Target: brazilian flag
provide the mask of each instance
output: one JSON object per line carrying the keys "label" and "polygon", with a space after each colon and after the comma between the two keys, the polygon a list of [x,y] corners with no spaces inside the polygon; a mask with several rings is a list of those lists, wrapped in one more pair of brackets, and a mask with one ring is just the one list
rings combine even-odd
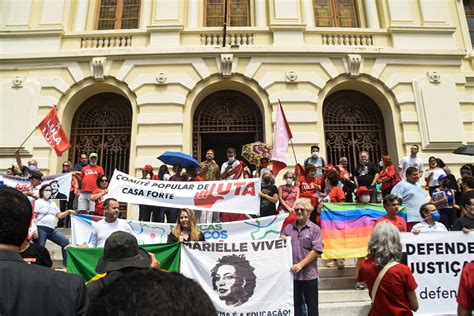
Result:
{"label": "brazilian flag", "polygon": [[[82,275],[87,282],[104,276],[106,274],[97,274],[95,268],[100,258],[103,254],[103,248],[83,248],[69,247],[67,250],[67,259],[68,263],[67,268],[67,272]],[[141,245],[142,248],[149,252],[154,254],[160,263],[160,270],[179,272],[180,268],[180,243],[164,243],[166,244],[145,245]]]}

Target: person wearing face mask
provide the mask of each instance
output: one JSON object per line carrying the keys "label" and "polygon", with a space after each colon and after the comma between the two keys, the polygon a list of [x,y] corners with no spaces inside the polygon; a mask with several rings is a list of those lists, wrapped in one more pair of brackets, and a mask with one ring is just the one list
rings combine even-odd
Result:
{"label": "person wearing face mask", "polygon": [[19,150],[15,151],[17,165],[21,172],[21,176],[26,177],[27,177],[31,176],[32,172],[39,171],[37,161],[34,159],[29,160],[28,162],[28,166],[23,165],[20,155]]}
{"label": "person wearing face mask", "polygon": [[[227,148],[226,152],[227,154],[228,161],[224,162],[221,167],[221,172],[220,176],[221,180],[231,180],[244,179],[245,170],[246,166],[243,162],[236,159],[236,150],[233,148]],[[220,214],[222,222],[228,222],[244,220],[248,217],[244,214],[240,214],[230,213],[221,212]]]}
{"label": "person wearing face mask", "polygon": [[411,232],[416,234],[424,232],[444,232],[448,231],[446,227],[442,223],[438,222],[440,218],[440,215],[437,209],[435,204],[429,202],[424,204],[420,208],[420,214],[423,219],[420,223],[416,224],[412,229]]}
{"label": "person wearing face mask", "polygon": [[276,213],[276,204],[279,198],[278,191],[277,187],[273,183],[273,179],[271,173],[267,171],[263,173],[262,177],[261,192],[259,193],[260,197],[260,217],[275,215]]}
{"label": "person wearing face mask", "polygon": [[[373,162],[369,161],[369,153],[366,151],[361,151],[359,154],[359,164],[355,171],[354,178],[357,188],[361,186],[365,186],[374,190],[379,177],[379,168]],[[375,189],[371,196],[371,202],[376,203],[376,195]]]}
{"label": "person wearing face mask", "polygon": [[321,178],[323,175],[323,167],[327,166],[325,161],[319,154],[320,149],[318,145],[311,146],[311,147],[311,156],[305,159],[304,162],[304,167],[306,171],[307,171],[310,166],[315,166],[316,168],[316,175],[315,173],[316,178]]}
{"label": "person wearing face mask", "polygon": [[435,156],[430,156],[428,162],[429,160],[429,168],[425,173],[425,179],[426,183],[425,188],[430,191],[429,192],[430,196],[433,194],[434,190],[438,188],[439,186],[439,177],[442,175],[446,176],[446,175],[445,171],[438,165],[438,163]]}
{"label": "person wearing face mask", "polygon": [[36,243],[44,247],[48,238],[50,240],[61,247],[64,267],[67,265],[66,258],[67,256],[65,247],[69,245],[69,241],[68,238],[56,229],[57,220],[76,213],[74,210],[68,210],[62,213],[54,201],[50,199],[52,194],[52,187],[48,184],[44,184],[39,191],[40,198],[34,203],[34,212],[36,216],[35,220],[38,232],[38,236]]}
{"label": "person wearing face mask", "polygon": [[278,188],[279,204],[278,211],[280,214],[289,213],[289,216],[285,220],[282,226],[282,231],[287,225],[291,223],[295,223],[297,219],[294,210],[293,206],[295,201],[299,198],[299,187],[295,185],[295,174],[291,171],[287,171],[283,177],[285,184],[279,186]]}
{"label": "person wearing face mask", "polygon": [[367,187],[363,186],[361,187],[359,187],[359,189],[357,192],[357,198],[358,202],[363,203],[365,204],[370,202],[371,195],[373,192],[373,190],[369,190]]}
{"label": "person wearing face mask", "polygon": [[123,231],[134,235],[134,233],[130,225],[124,220],[119,218],[120,210],[119,208],[120,206],[117,200],[113,198],[108,198],[104,201],[105,213],[105,218],[97,222],[93,222],[92,227],[92,233],[88,244],[89,248],[104,247],[106,241],[109,236],[114,232],[119,231]]}
{"label": "person wearing face mask", "polygon": [[463,231],[466,233],[474,233],[474,197],[468,200],[464,206],[463,209],[464,216],[461,217],[456,220],[453,225],[453,231]]}
{"label": "person wearing face mask", "polygon": [[91,198],[92,193],[98,188],[97,184],[97,180],[99,176],[105,174],[103,168],[97,165],[98,157],[96,153],[93,152],[89,154],[89,165],[84,167],[81,171],[76,171],[75,173],[81,182],[82,184],[81,191],[78,200],[78,211],[81,213],[93,213],[95,210],[95,201],[92,201]]}

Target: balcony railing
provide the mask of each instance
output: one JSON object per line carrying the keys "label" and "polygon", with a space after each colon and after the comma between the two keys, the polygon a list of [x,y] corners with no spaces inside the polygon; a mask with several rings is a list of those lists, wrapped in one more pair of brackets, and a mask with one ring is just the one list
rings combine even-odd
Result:
{"label": "balcony railing", "polygon": [[374,39],[373,35],[369,34],[339,34],[332,33],[330,34],[322,34],[322,44],[332,46],[336,45],[347,46],[374,46]]}
{"label": "balcony railing", "polygon": [[80,48],[113,48],[132,47],[132,35],[121,35],[117,36],[113,35],[108,36],[104,35],[99,36],[89,36],[81,37],[81,43]]}
{"label": "balcony railing", "polygon": [[[255,44],[254,33],[249,33],[237,32],[235,33],[227,33],[226,38],[226,44],[231,46],[235,45],[242,46],[250,46]],[[200,34],[200,44],[204,46],[222,46],[224,42],[224,38],[222,32],[208,32]]]}

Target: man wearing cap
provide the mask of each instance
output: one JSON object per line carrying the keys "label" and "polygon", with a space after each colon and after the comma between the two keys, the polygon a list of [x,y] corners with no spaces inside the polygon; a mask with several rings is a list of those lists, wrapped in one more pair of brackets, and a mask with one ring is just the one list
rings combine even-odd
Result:
{"label": "man wearing cap", "polygon": [[103,168],[97,165],[98,155],[92,151],[89,156],[89,165],[82,168],[82,171],[77,171],[76,173],[81,181],[82,185],[81,192],[78,199],[78,211],[83,213],[86,212],[92,213],[95,209],[95,201],[91,201],[91,195],[94,190],[98,189],[97,184],[97,180],[100,176],[105,174]]}
{"label": "man wearing cap", "polygon": [[[139,207],[139,221],[149,222],[151,217],[152,222],[162,222],[162,218],[160,209],[156,206],[140,204]],[[153,171],[155,171],[151,165],[146,165],[141,169],[142,173],[142,179],[151,180],[159,180],[157,175],[154,175]]]}
{"label": "man wearing cap", "polygon": [[93,232],[90,238],[89,247],[92,248],[99,247],[103,247],[107,239],[113,232],[120,231],[124,231],[133,234],[133,230],[132,229],[125,220],[118,218],[120,212],[119,208],[119,204],[117,200],[113,198],[109,198],[104,201],[105,214],[104,212],[105,218],[99,221],[92,224],[92,228]]}
{"label": "man wearing cap", "polygon": [[136,237],[129,233],[121,231],[116,231],[109,236],[105,242],[104,254],[99,260],[96,267],[96,272],[100,274],[107,273],[105,277],[98,279],[87,284],[87,289],[89,296],[90,302],[99,294],[102,289],[116,279],[127,273],[141,269],[154,268],[159,269],[160,265],[155,256],[151,254],[139,247]]}
{"label": "man wearing cap", "polygon": [[33,171],[30,175],[29,179],[30,181],[30,185],[26,189],[22,191],[28,198],[32,205],[33,205],[35,201],[39,198],[39,190],[42,180],[42,173],[39,171]]}

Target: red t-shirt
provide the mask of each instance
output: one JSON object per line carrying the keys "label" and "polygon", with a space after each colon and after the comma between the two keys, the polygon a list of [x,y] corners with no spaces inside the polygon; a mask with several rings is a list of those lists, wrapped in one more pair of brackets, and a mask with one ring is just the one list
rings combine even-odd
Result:
{"label": "red t-shirt", "polygon": [[391,219],[386,216],[382,216],[384,217],[381,217],[376,220],[376,224],[382,221],[384,221],[386,220],[391,222],[394,226],[398,228],[400,232],[407,232],[407,225],[405,221],[402,217],[398,216],[395,217],[395,219]]}
{"label": "red t-shirt", "polygon": [[[95,208],[94,215],[103,216],[105,211],[104,204],[105,198],[104,200],[105,195],[101,195],[95,202]],[[92,192],[92,196],[93,195],[103,192],[102,191],[101,189],[97,189]]]}
{"label": "red t-shirt", "polygon": [[319,190],[319,187],[321,183],[321,179],[315,178],[311,181],[304,176],[300,176],[298,179],[300,191],[300,197],[303,198],[308,198],[310,199],[313,206],[313,207],[317,207],[318,203],[318,200],[315,195]]}
{"label": "red t-shirt", "polygon": [[457,299],[458,305],[462,306],[465,310],[472,311],[474,308],[474,262],[470,262],[465,265],[463,271],[461,275],[459,286]]}
{"label": "red t-shirt", "polygon": [[330,199],[330,202],[334,203],[343,202],[345,201],[345,195],[341,187],[335,186],[328,192],[327,197],[331,198]]}
{"label": "red t-shirt", "polygon": [[[380,283],[377,291],[374,303],[369,313],[369,316],[383,315],[385,316],[398,315],[402,316],[409,315],[413,315],[410,306],[407,293],[415,290],[418,286],[409,268],[403,264],[397,264],[389,269],[385,274]],[[374,264],[373,259],[366,259],[361,263],[358,275],[358,281],[367,283],[369,295],[371,295],[372,289],[380,269]]]}
{"label": "red t-shirt", "polygon": [[92,166],[88,165],[82,169],[82,188],[81,192],[86,192],[91,193],[98,188],[96,183],[97,179],[99,176],[104,174],[104,171],[102,167],[98,166]]}
{"label": "red t-shirt", "polygon": [[394,165],[392,164],[380,172],[379,177],[380,178],[387,177],[391,178],[387,181],[382,183],[382,185],[381,189],[384,190],[388,189],[394,186],[396,183],[395,179],[397,172]]}

